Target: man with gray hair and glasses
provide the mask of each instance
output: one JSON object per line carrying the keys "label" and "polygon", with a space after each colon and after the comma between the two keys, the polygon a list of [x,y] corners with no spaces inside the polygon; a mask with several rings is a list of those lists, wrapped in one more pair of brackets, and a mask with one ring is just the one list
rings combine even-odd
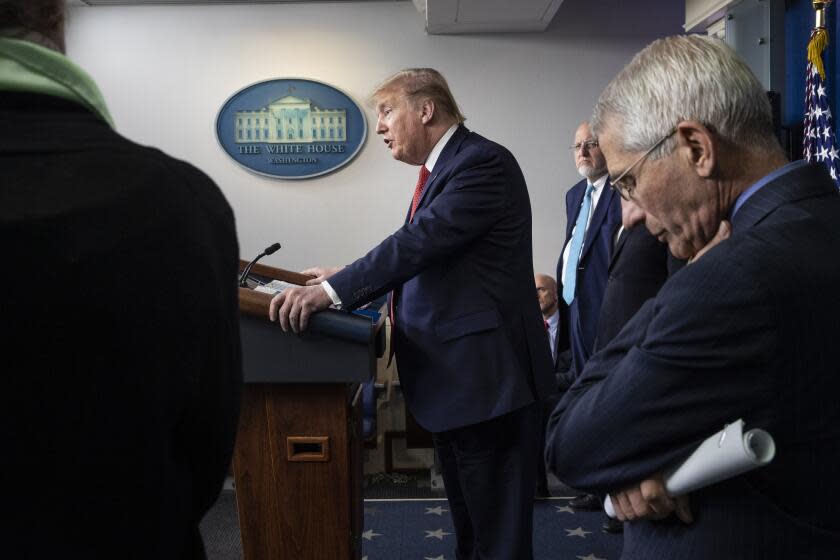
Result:
{"label": "man with gray hair and glasses", "polygon": [[[676,256],[692,263],[669,279],[655,298],[647,302],[608,346],[594,355],[550,418],[547,462],[563,481],[590,491],[609,493],[619,519],[626,521],[623,558],[830,558],[840,550],[840,521],[835,513],[840,481],[833,470],[840,461],[839,346],[834,339],[840,327],[840,264],[836,258],[840,251],[840,198],[824,164],[788,163],[773,134],[770,109],[763,87],[740,58],[721,41],[699,36],[679,36],[657,40],[639,53],[606,88],[595,107],[592,124],[606,158],[615,189],[642,209],[638,219]],[[740,417],[750,428],[764,428],[774,436],[779,453],[770,465],[675,499],[665,494],[662,471],[688,455],[702,440]]]}

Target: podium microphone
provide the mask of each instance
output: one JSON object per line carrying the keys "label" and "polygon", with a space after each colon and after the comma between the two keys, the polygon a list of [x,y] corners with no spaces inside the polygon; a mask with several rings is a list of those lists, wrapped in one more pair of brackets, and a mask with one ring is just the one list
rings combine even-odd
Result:
{"label": "podium microphone", "polygon": [[280,243],[275,243],[265,249],[244,268],[240,276],[239,281],[239,287],[247,287],[246,281],[251,269],[256,262],[263,257],[272,254],[282,247]]}

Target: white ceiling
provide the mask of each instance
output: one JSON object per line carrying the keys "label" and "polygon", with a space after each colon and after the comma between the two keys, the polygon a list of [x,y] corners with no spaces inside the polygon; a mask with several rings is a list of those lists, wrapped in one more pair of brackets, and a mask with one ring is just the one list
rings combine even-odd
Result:
{"label": "white ceiling", "polygon": [[[537,32],[544,31],[551,21],[564,0],[412,0],[416,8],[426,16],[426,31],[431,34],[490,33],[519,32]],[[366,0],[67,0],[68,4],[80,6],[153,5],[177,5],[198,4],[202,5],[225,4],[305,3],[345,1],[345,2]],[[393,2],[407,0],[385,0]]]}
{"label": "white ceiling", "polygon": [[[544,31],[551,21],[564,0],[465,0],[425,0],[426,22],[426,31],[431,34],[503,32],[523,32]],[[415,0],[415,5],[422,4],[424,0]]]}

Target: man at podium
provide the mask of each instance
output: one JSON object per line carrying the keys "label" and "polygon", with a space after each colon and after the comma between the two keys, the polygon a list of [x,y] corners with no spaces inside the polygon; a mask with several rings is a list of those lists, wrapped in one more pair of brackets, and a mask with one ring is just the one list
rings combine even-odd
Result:
{"label": "man at podium", "polygon": [[388,78],[373,93],[377,114],[377,130],[395,159],[421,169],[404,225],[363,257],[341,269],[316,268],[310,287],[289,288],[272,299],[269,318],[296,332],[305,329],[310,315],[334,303],[349,311],[386,293],[391,293],[392,345],[399,360],[401,383],[409,409],[420,424],[433,433],[457,536],[456,558],[532,559],[532,511],[540,429],[540,401],[552,391],[552,365],[540,312],[533,290],[533,279],[530,202],[525,181],[516,160],[507,149],[466,129],[463,117],[442,75],[433,69],[405,69]]}

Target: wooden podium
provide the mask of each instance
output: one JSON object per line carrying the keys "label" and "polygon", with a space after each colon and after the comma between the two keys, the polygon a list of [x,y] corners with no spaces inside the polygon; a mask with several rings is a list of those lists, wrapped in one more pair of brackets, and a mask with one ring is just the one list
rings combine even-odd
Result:
{"label": "wooden podium", "polygon": [[[371,318],[328,309],[311,317],[309,329],[300,335],[284,332],[267,318],[271,295],[239,287],[241,335],[245,386],[234,458],[235,487],[244,559],[249,560],[359,560],[361,549],[360,537],[363,526],[359,384],[374,378],[377,359],[384,349],[384,312],[375,323]],[[308,276],[267,266],[255,265],[250,276],[304,284]]]}

